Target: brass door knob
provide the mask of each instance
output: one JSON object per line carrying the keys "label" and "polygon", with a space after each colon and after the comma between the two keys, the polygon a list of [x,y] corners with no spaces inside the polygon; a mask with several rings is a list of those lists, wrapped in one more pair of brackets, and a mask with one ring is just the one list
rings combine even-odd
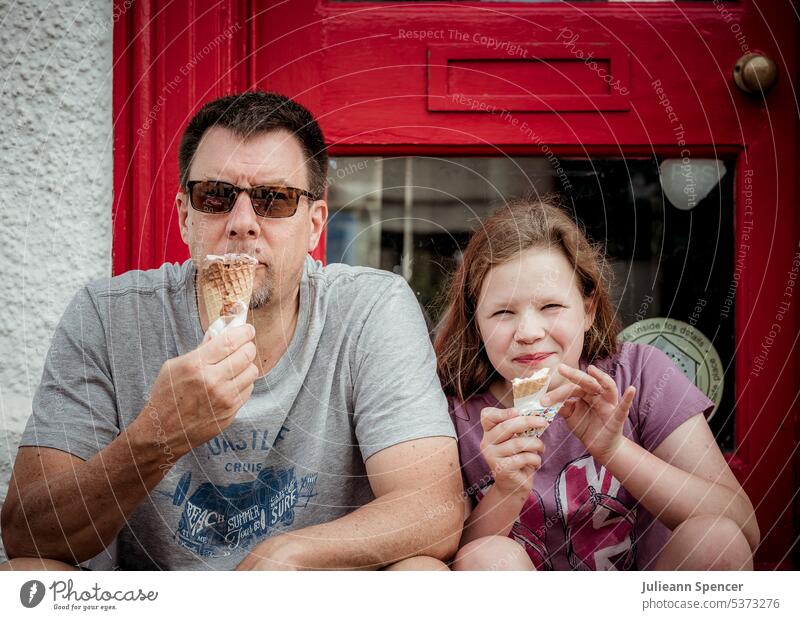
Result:
{"label": "brass door knob", "polygon": [[777,82],[778,72],[777,67],[771,59],[761,54],[750,53],[741,57],[734,66],[733,75],[736,85],[745,93],[751,95],[764,95]]}

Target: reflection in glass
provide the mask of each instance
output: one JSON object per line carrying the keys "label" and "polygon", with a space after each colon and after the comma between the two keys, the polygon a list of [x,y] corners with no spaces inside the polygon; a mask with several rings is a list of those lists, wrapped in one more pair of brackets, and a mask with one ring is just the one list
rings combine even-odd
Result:
{"label": "reflection in glass", "polygon": [[329,177],[328,261],[370,266],[404,275],[416,293],[433,327],[441,311],[443,291],[475,226],[506,198],[554,193],[582,224],[591,240],[602,245],[615,279],[611,288],[623,326],[651,317],[670,317],[690,324],[712,341],[726,371],[722,403],[711,422],[723,447],[732,448],[734,393],[734,325],[730,294],[733,277],[733,161],[719,162],[719,169],[727,171],[690,210],[677,209],[666,197],[660,182],[660,159],[559,159],[557,174],[548,158],[477,157],[469,158],[416,157],[364,158],[336,158]]}

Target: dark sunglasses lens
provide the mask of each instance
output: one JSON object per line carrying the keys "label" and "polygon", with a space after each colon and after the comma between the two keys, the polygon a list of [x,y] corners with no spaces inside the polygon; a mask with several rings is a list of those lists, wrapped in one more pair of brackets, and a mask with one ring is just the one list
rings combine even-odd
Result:
{"label": "dark sunglasses lens", "polygon": [[292,199],[282,192],[267,188],[256,188],[250,192],[254,209],[258,215],[263,217],[278,218],[283,218],[293,216],[297,207],[296,200]]}
{"label": "dark sunglasses lens", "polygon": [[230,211],[234,194],[233,187],[227,184],[207,182],[195,184],[192,191],[192,205],[198,210],[207,213],[225,213]]}

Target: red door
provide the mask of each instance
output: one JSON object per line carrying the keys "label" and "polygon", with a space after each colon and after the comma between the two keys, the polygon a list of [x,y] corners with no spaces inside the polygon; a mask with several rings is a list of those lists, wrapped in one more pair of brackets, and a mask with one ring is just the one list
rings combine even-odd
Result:
{"label": "red door", "polygon": [[[209,9],[177,2],[158,10],[152,2],[137,3],[121,15],[115,29],[115,272],[186,258],[171,207],[177,186],[176,151],[182,125],[203,102],[233,90],[254,87],[282,92],[309,106],[319,117],[338,167],[331,171],[329,255],[401,271],[424,298],[434,299],[440,274],[425,265],[456,254],[466,237],[464,221],[503,194],[526,188],[556,191],[586,222],[587,230],[605,243],[616,273],[620,312],[627,322],[667,316],[703,334],[719,354],[716,383],[719,405],[712,422],[734,470],[755,503],[763,540],[757,559],[761,566],[790,566],[796,531],[797,474],[798,314],[794,285],[800,258],[797,212],[796,18],[789,1],[544,4],[480,2],[384,3],[294,0],[269,6],[243,1]],[[775,61],[779,79],[763,98],[745,95],[733,82],[734,64],[747,53],[759,53]]]}

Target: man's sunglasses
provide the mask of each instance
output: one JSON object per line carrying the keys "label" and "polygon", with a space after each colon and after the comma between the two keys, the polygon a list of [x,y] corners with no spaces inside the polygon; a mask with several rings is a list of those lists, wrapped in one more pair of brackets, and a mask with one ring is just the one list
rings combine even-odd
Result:
{"label": "man's sunglasses", "polygon": [[249,188],[240,188],[230,183],[219,181],[188,181],[187,186],[190,203],[195,210],[205,213],[216,214],[228,213],[232,210],[238,196],[242,191],[248,194],[254,210],[257,215],[268,218],[285,218],[293,216],[297,210],[300,197],[305,196],[312,200],[316,199],[314,195],[307,191],[295,188],[282,186],[261,186]]}

